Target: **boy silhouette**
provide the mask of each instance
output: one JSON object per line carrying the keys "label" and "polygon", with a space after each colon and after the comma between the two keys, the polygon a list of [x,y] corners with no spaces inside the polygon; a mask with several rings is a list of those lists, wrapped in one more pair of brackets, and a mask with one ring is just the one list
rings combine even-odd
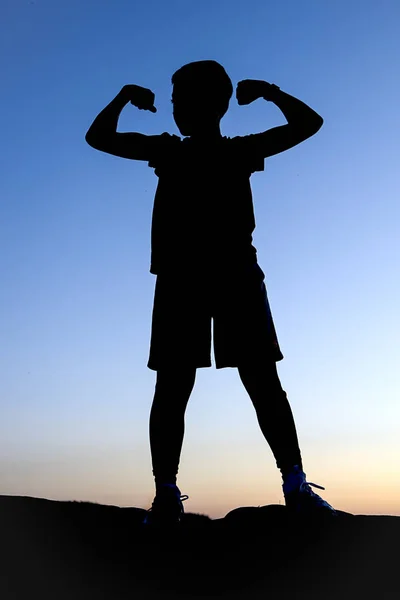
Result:
{"label": "boy silhouette", "polygon": [[184,414],[195,382],[196,368],[211,367],[211,319],[213,319],[213,340],[216,368],[236,367],[241,380],[253,403],[261,430],[271,449],[282,475],[285,504],[292,512],[336,515],[334,508],[312,491],[310,486],[323,487],[306,481],[292,411],[278,376],[276,362],[283,359],[277,337],[264,282],[265,275],[258,264],[256,248],[251,244],[255,224],[250,179],[251,173],[264,170],[264,159],[293,147],[315,134],[322,127],[323,119],[306,104],[263,80],[243,80],[237,84],[236,97],[239,105],[246,105],[260,97],[277,105],[285,116],[287,124],[272,128],[262,133],[230,138],[221,135],[220,122],[227,111],[233,91],[232,83],[224,68],[214,60],[203,60],[183,65],[172,77],[172,99],[174,119],[183,138],[166,133],[150,136],[137,133],[120,133],[116,132],[120,111],[130,102],[140,109],[156,113],[154,92],[136,85],[125,85],[117,96],[96,118],[86,134],[86,142],[95,149],[124,158],[146,161],[159,178],[152,214],[150,271],[156,278],[148,368],[157,371],[155,392],[150,415],[149,434],[156,495],[143,523],[164,525],[178,523],[184,513],[182,501],[189,497],[182,495],[176,483],[184,432]]}

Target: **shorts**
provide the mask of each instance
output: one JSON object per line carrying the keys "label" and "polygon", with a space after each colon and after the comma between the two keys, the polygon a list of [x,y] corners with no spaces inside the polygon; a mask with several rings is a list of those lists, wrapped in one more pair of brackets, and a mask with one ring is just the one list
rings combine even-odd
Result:
{"label": "shorts", "polygon": [[270,360],[279,361],[283,358],[279,345],[264,283],[265,274],[257,263],[241,270],[237,270],[230,274],[223,269],[215,275],[176,274],[166,273],[157,275],[155,287],[149,359],[147,367],[156,371],[162,368],[188,366],[198,368],[211,367],[211,323],[213,319],[213,338],[215,365],[217,369]]}

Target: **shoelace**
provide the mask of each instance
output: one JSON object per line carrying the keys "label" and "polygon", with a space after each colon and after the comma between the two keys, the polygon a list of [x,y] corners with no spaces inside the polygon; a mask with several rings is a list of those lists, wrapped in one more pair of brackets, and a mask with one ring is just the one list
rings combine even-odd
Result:
{"label": "shoelace", "polygon": [[324,490],[326,489],[322,486],[318,485],[314,483],[305,481],[304,484],[315,487],[320,489]]}
{"label": "shoelace", "polygon": [[[165,488],[173,489],[177,489],[176,485],[172,484],[165,484]],[[188,495],[184,495],[180,494],[179,499],[182,501],[186,500],[190,497]]]}
{"label": "shoelace", "polygon": [[302,485],[305,485],[305,490],[308,495],[316,500],[318,505],[322,505],[325,508],[329,508],[330,510],[330,514],[336,516],[337,514],[335,510],[326,501],[321,498],[311,490],[310,486],[316,487],[320,489],[326,489],[322,486],[318,485],[317,484],[305,481]]}
{"label": "shoelace", "polygon": [[[304,480],[302,484],[304,486],[311,486],[324,490],[326,489],[324,487],[314,483]],[[310,489],[309,491],[311,491]]]}
{"label": "shoelace", "polygon": [[[179,497],[180,501],[184,501],[188,499],[190,497],[187,495],[182,495],[182,493]],[[152,511],[153,505],[152,506],[149,510]]]}

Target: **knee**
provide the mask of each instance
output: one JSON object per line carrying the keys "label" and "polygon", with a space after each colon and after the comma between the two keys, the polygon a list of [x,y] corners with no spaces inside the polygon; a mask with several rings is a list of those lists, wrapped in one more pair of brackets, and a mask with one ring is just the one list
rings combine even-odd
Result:
{"label": "knee", "polygon": [[248,366],[243,366],[238,369],[240,378],[246,390],[254,404],[258,406],[264,405],[267,401],[269,405],[275,401],[281,401],[286,397],[286,393],[283,389],[278,375],[275,363],[274,364],[262,367]]}
{"label": "knee", "polygon": [[248,363],[238,366],[239,375],[242,381],[245,385],[258,387],[267,385],[271,387],[281,387],[279,376],[277,370],[276,362],[272,360],[262,363]]}
{"label": "knee", "polygon": [[196,368],[187,368],[179,371],[168,369],[161,369],[157,371],[156,390],[156,394],[161,394],[166,396],[189,397],[194,387],[196,375]]}

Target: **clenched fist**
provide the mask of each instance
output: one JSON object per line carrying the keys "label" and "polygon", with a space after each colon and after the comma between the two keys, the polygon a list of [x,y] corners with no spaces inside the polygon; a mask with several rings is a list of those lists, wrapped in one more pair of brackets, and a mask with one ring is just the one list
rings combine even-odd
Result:
{"label": "clenched fist", "polygon": [[122,87],[121,93],[127,100],[129,102],[141,110],[148,110],[154,113],[158,111],[157,110],[154,105],[155,95],[151,90],[134,84],[129,84]]}
{"label": "clenched fist", "polygon": [[268,100],[270,95],[275,90],[279,90],[279,87],[262,80],[257,80],[247,79],[239,82],[236,89],[236,97],[239,105],[245,105],[249,104],[255,100],[262,97]]}

